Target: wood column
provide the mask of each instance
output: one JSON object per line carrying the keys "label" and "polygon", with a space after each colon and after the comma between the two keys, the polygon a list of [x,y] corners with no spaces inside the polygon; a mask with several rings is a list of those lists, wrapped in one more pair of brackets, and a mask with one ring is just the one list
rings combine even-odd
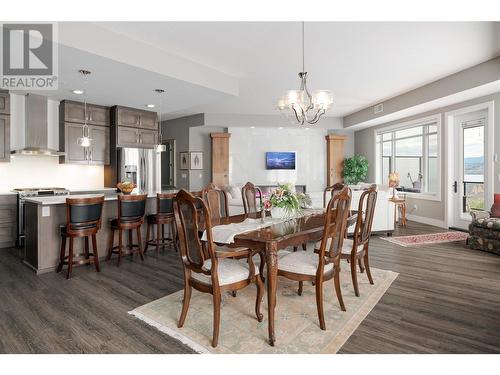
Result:
{"label": "wood column", "polygon": [[212,141],[212,182],[217,186],[221,188],[229,184],[229,139],[231,135],[230,133],[212,133],[210,134]]}
{"label": "wood column", "polygon": [[344,150],[344,142],[347,136],[331,134],[326,136],[327,160],[327,173],[326,186],[331,186],[336,183],[343,183],[343,172]]}

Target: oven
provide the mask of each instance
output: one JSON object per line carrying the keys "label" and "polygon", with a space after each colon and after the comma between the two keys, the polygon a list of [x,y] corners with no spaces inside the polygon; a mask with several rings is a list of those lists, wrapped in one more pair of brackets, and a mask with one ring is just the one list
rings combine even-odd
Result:
{"label": "oven", "polygon": [[25,237],[25,202],[26,198],[37,197],[49,196],[60,195],[69,195],[69,190],[62,188],[21,188],[13,190],[17,193],[17,228],[16,247],[24,247]]}

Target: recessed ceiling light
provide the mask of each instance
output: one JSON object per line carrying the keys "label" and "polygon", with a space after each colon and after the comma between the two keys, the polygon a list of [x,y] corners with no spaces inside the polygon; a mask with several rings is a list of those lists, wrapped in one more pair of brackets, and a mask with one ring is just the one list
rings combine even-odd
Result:
{"label": "recessed ceiling light", "polygon": [[73,93],[79,95],[81,95],[85,92],[82,90],[76,89],[72,91]]}
{"label": "recessed ceiling light", "polygon": [[149,108],[153,108],[156,106],[153,104],[147,104],[146,107]]}
{"label": "recessed ceiling light", "polygon": [[250,128],[254,129],[255,127],[256,126],[251,126]]}
{"label": "recessed ceiling light", "polygon": [[284,128],[282,127],[280,127],[277,129],[281,130]]}
{"label": "recessed ceiling light", "polygon": [[310,130],[310,128],[308,127],[306,127],[305,130]]}

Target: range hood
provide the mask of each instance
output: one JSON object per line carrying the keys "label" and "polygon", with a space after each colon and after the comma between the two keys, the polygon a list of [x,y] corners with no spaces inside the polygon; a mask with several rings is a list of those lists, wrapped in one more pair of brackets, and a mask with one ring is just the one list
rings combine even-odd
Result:
{"label": "range hood", "polygon": [[47,97],[31,94],[26,94],[24,104],[25,114],[24,123],[19,130],[21,139],[21,147],[18,147],[10,152],[14,155],[30,155],[53,156],[58,157],[66,154],[50,147],[49,137],[48,106],[48,101]]}

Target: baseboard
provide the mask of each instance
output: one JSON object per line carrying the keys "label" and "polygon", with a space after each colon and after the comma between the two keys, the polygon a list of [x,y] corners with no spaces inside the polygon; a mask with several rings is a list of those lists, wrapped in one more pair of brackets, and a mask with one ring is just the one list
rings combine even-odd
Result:
{"label": "baseboard", "polygon": [[434,226],[442,228],[448,228],[445,224],[444,220],[440,220],[431,218],[425,217],[409,214],[407,214],[407,220],[409,220],[417,222]]}

